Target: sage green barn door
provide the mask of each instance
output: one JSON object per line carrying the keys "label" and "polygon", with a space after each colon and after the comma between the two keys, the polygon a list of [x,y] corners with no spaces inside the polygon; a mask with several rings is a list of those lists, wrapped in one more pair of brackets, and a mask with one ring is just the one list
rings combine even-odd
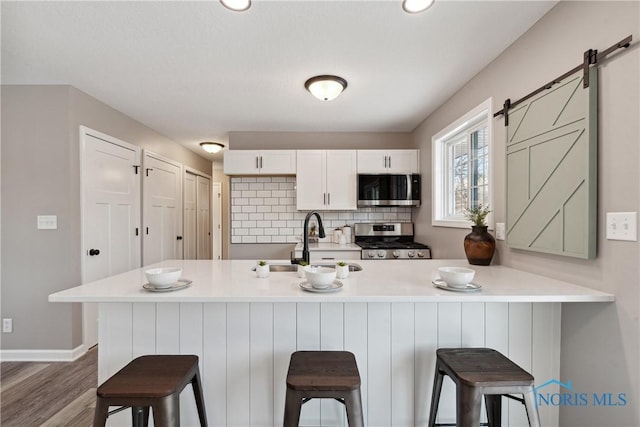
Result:
{"label": "sage green barn door", "polygon": [[595,258],[596,247],[597,167],[597,67],[590,70],[589,86],[584,89],[582,70],[509,111],[509,124],[507,128],[507,244],[513,248],[584,258]]}

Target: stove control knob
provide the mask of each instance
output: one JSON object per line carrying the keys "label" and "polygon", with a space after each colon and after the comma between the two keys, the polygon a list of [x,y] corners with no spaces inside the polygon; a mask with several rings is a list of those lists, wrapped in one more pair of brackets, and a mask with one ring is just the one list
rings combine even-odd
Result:
{"label": "stove control knob", "polygon": [[377,253],[378,257],[381,258],[385,258],[386,256],[386,251],[383,250],[379,250]]}
{"label": "stove control knob", "polygon": [[414,251],[408,251],[407,254],[409,258],[414,258],[415,254]]}
{"label": "stove control knob", "polygon": [[374,258],[376,254],[375,251],[368,251],[368,257],[370,258]]}
{"label": "stove control knob", "polygon": [[392,254],[394,258],[399,258],[400,254],[399,251],[393,251],[393,253]]}
{"label": "stove control knob", "polygon": [[425,253],[421,251],[418,251],[417,254],[419,258],[423,258],[425,257]]}

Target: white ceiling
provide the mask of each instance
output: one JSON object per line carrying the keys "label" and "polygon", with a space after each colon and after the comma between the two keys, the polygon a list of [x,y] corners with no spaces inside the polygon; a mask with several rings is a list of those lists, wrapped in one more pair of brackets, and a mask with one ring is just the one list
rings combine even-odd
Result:
{"label": "white ceiling", "polygon": [[[256,0],[246,13],[231,12],[216,1],[146,1],[2,2],[2,47],[1,78],[3,84],[70,84],[202,155],[214,160],[197,146],[199,141],[209,140],[227,142],[229,131],[282,131],[409,132],[528,29],[557,2],[553,1],[437,1],[433,7],[421,14],[412,15],[402,12],[401,1],[282,1]],[[334,101],[324,103],[312,97],[302,86],[307,78],[320,74],[336,74],[348,80],[348,89]]]}

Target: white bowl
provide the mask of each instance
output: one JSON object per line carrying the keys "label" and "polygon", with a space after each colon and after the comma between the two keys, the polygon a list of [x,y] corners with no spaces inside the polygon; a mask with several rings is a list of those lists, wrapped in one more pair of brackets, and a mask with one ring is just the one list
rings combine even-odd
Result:
{"label": "white bowl", "polygon": [[475,274],[475,270],[467,268],[461,267],[441,267],[437,269],[441,279],[446,282],[448,286],[455,287],[463,287],[470,283],[473,279]]}
{"label": "white bowl", "polygon": [[156,288],[166,288],[171,286],[175,284],[180,278],[182,274],[182,268],[151,268],[153,269],[146,270],[145,273],[147,280],[149,284]]}
{"label": "white bowl", "polygon": [[314,266],[308,266],[305,271],[305,275],[309,283],[315,288],[319,289],[328,287],[336,278],[337,271],[333,268]]}

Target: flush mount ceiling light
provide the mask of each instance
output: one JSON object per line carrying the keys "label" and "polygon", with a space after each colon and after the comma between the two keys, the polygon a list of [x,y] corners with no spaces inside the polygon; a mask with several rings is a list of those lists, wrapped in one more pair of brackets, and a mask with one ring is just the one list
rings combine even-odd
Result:
{"label": "flush mount ceiling light", "polygon": [[434,4],[434,0],[403,0],[402,5],[403,10],[408,13],[419,13],[429,8]]}
{"label": "flush mount ceiling light", "polygon": [[312,95],[321,100],[328,101],[335,99],[338,96],[347,88],[347,81],[341,77],[330,75],[321,75],[310,78],[306,81],[304,86]]}
{"label": "flush mount ceiling light", "polygon": [[244,11],[248,10],[251,6],[251,0],[221,0],[219,1],[223,4],[222,5],[231,10],[236,11]]}
{"label": "flush mount ceiling light", "polygon": [[214,154],[220,151],[225,147],[223,144],[215,142],[203,142],[199,144],[206,152]]}

